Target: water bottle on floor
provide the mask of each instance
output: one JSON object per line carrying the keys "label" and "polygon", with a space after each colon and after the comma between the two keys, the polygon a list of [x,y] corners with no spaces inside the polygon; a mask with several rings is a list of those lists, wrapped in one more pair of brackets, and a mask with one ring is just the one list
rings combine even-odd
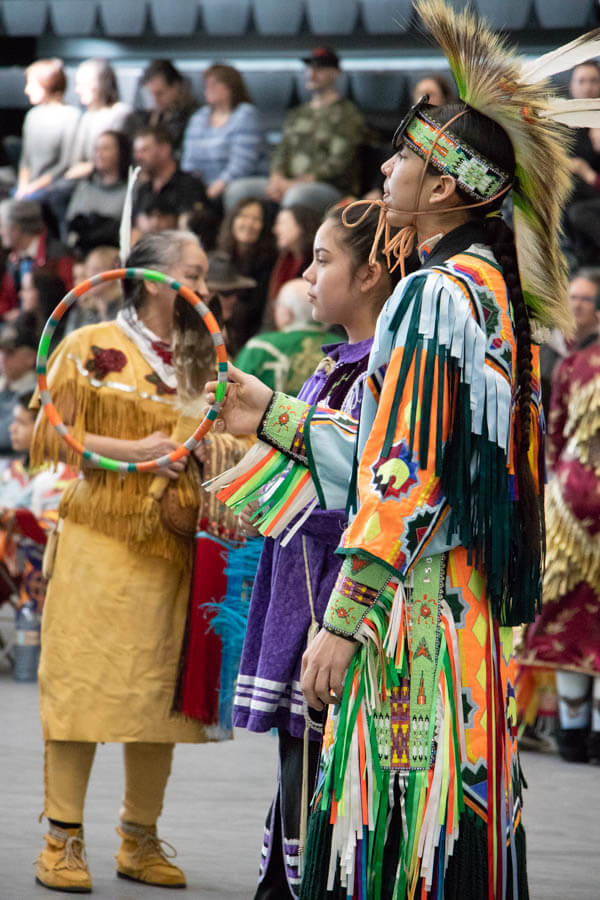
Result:
{"label": "water bottle on floor", "polygon": [[41,618],[34,605],[28,603],[18,610],[16,616],[16,625],[14,655],[15,662],[13,674],[15,681],[28,682],[36,681],[40,654],[40,644]]}

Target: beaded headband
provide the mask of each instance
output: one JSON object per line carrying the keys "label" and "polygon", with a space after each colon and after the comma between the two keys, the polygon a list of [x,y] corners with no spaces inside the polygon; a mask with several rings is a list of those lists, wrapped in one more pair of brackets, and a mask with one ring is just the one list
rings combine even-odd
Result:
{"label": "beaded headband", "polygon": [[505,172],[448,130],[423,109],[429,98],[425,95],[411,108],[394,134],[393,143],[395,151],[404,143],[415,153],[442,173],[452,175],[462,189],[476,200],[486,200],[495,197],[501,188],[510,182],[510,176]]}

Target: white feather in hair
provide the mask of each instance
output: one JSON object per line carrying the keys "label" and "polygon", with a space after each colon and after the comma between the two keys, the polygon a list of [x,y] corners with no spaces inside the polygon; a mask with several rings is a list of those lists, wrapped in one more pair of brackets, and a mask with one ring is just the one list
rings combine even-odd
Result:
{"label": "white feather in hair", "polygon": [[134,168],[130,166],[126,193],[124,201],[119,233],[120,247],[120,256],[122,265],[125,265],[126,260],[129,255],[131,247],[131,243],[133,192],[135,184],[142,168],[138,166]]}

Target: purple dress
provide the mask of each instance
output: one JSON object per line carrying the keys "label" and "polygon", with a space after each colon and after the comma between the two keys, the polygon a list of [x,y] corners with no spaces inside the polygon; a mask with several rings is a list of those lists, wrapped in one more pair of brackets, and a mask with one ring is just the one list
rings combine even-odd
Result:
{"label": "purple dress", "polygon": [[[307,579],[308,568],[315,614],[320,625],[343,558],[335,554],[346,523],[345,510],[317,510],[313,512],[286,546],[281,546],[281,539],[266,539],[255,579],[246,634],[234,701],[233,724],[257,732],[265,732],[274,727],[287,730],[292,736],[303,738],[305,726],[300,678],[301,661],[311,620],[311,613]],[[372,338],[353,344],[342,343],[323,347],[326,357],[300,391],[299,398],[345,412],[358,419]],[[310,729],[309,735],[312,740],[321,740],[320,730]]]}

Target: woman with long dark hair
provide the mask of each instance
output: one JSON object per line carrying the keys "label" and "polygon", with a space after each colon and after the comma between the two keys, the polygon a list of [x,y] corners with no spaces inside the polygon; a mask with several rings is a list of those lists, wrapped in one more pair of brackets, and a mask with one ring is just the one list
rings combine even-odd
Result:
{"label": "woman with long dark hair", "polygon": [[[262,502],[253,520],[266,532],[277,534],[311,495],[328,509],[348,503],[352,516],[338,550],[345,557],[319,633],[303,657],[302,684],[306,706],[320,710],[330,704],[320,778],[311,815],[300,898],[362,897],[524,900],[528,897],[512,651],[512,625],[532,620],[540,604],[543,545],[543,418],[540,413],[538,355],[531,336],[534,324],[568,326],[565,270],[559,246],[560,213],[569,185],[564,133],[550,117],[564,115],[564,107],[549,100],[546,81],[556,57],[525,70],[496,37],[467,14],[458,15],[441,0],[417,0],[417,9],[449,58],[462,102],[437,108],[420,99],[397,129],[391,157],[381,166],[385,178],[378,239],[383,237],[390,262],[402,265],[416,237],[423,268],[402,280],[380,314],[369,362],[359,423],[330,409],[267,391],[261,384],[231,369],[224,421],[248,432],[254,426],[261,440],[238,470],[220,480],[236,509],[258,496]],[[515,235],[496,213],[510,190],[514,198]],[[262,490],[277,470],[277,490]]]}
{"label": "woman with long dark hair", "polygon": [[89,177],[78,181],[67,208],[64,226],[67,243],[81,254],[85,254],[99,245],[118,245],[119,229],[127,187],[127,177],[131,159],[131,143],[127,135],[118,131],[108,130],[99,135],[95,143],[93,158],[93,171]]}
{"label": "woman with long dark hair", "polygon": [[250,197],[240,201],[227,213],[220,228],[217,243],[217,250],[227,253],[239,273],[256,281],[256,286],[246,296],[245,302],[249,317],[254,325],[253,334],[260,329],[267,300],[269,283],[277,255],[277,250],[272,229],[272,217],[268,203],[256,198]]}

